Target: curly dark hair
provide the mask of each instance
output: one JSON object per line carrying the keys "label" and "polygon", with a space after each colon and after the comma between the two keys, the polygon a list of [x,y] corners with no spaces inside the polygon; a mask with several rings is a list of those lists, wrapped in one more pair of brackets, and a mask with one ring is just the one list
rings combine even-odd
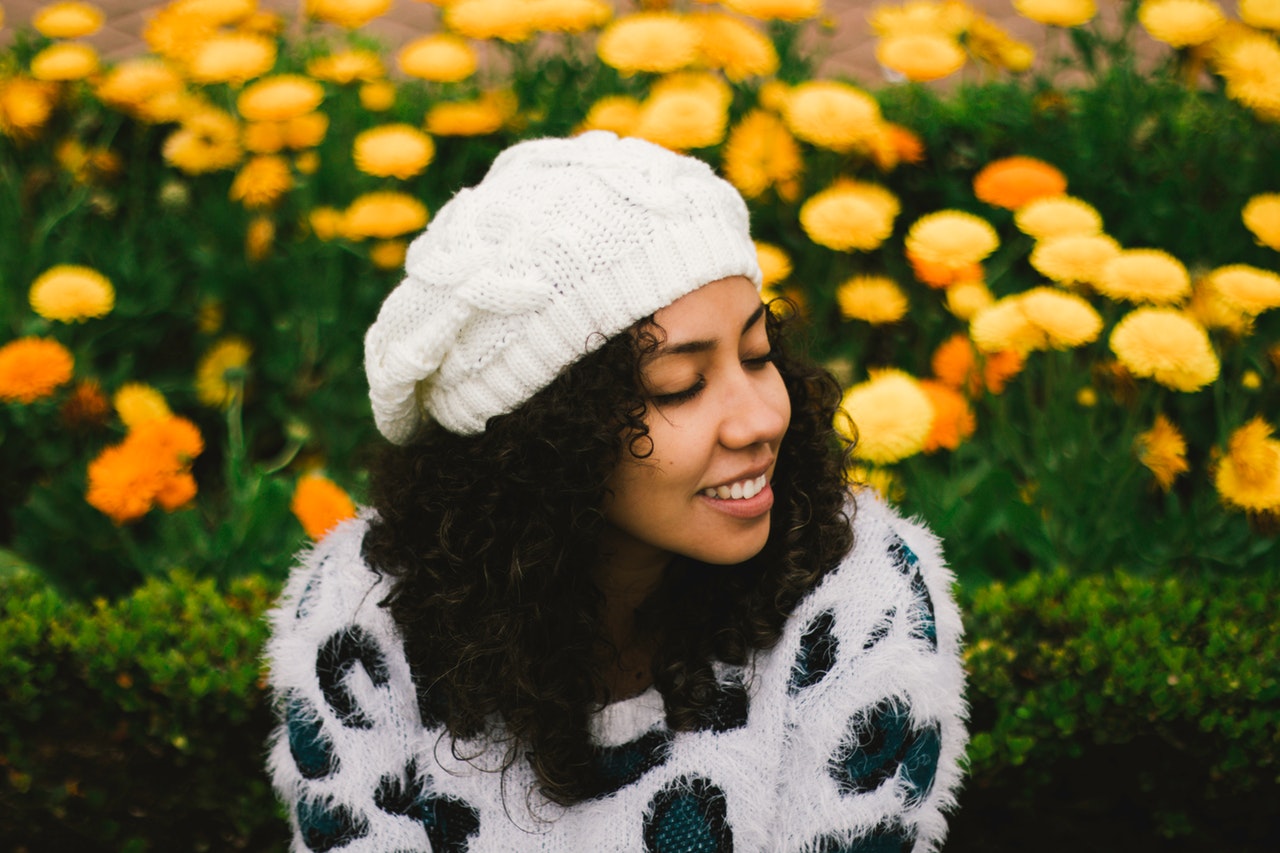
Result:
{"label": "curly dark hair", "polygon": [[[601,670],[603,595],[591,579],[606,522],[602,508],[609,478],[623,453],[647,455],[646,399],[639,374],[643,360],[661,341],[662,331],[650,317],[576,362],[514,412],[491,418],[482,434],[463,436],[429,425],[407,446],[387,446],[373,465],[371,495],[376,514],[364,539],[364,559],[392,581],[385,601],[404,638],[424,723],[443,723],[453,743],[478,737],[506,745],[504,771],[525,753],[548,800],[567,805],[590,797],[600,789],[589,731],[589,718],[609,699]],[[791,403],[791,422],[781,443],[772,486],[776,497],[764,550],[741,565],[719,566],[676,557],[640,611],[657,620],[652,671],[672,731],[704,727],[718,692],[712,660],[744,665],[754,650],[772,647],[796,604],[852,546],[845,469],[848,447],[833,427],[840,399],[840,387],[826,371],[790,351],[783,328],[793,313],[772,308],[766,315],[768,336]]]}

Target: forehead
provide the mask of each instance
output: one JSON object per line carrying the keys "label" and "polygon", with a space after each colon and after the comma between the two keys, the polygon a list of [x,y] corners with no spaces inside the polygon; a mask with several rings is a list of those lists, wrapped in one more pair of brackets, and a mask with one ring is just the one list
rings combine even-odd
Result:
{"label": "forehead", "polygon": [[752,281],[740,275],[708,283],[654,313],[654,321],[665,333],[665,343],[662,349],[669,349],[694,339],[701,340],[735,339],[745,330],[744,325],[763,307],[759,295]]}

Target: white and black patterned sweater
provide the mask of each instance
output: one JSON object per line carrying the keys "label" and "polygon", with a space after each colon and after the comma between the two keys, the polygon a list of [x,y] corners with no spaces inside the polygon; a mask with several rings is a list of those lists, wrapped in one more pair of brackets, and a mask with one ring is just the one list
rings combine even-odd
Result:
{"label": "white and black patterned sweater", "polygon": [[753,667],[717,667],[723,698],[705,731],[671,733],[664,724],[661,697],[653,690],[606,707],[593,722],[599,765],[612,784],[598,796],[565,809],[529,795],[534,774],[520,761],[506,775],[484,770],[498,759],[459,760],[437,723],[423,724],[400,637],[388,613],[377,605],[388,589],[360,558],[365,520],[345,522],[304,557],[270,616],[274,632],[267,651],[281,723],[271,738],[269,764],[277,791],[291,814],[294,851],[381,853],[478,851],[827,852],[933,851],[946,835],[944,811],[953,804],[965,742],[961,624],[936,538],[864,491],[857,496],[854,549],[797,607],[776,647],[758,654]]}

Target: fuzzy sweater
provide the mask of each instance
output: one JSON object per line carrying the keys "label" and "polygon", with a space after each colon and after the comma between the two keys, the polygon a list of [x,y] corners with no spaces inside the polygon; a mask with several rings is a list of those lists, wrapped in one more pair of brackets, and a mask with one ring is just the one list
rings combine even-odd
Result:
{"label": "fuzzy sweater", "polygon": [[481,851],[593,851],[829,853],[934,850],[946,834],[944,811],[953,805],[965,740],[960,617],[949,592],[952,581],[934,537],[865,491],[858,494],[852,552],[797,605],[776,647],[758,653],[749,667],[717,666],[721,700],[705,730],[673,733],[665,726],[662,698],[655,690],[606,706],[593,720],[593,741],[608,787],[593,798],[565,808],[539,798],[528,763],[518,761],[505,776],[492,770],[499,755],[470,749],[464,741],[451,751],[449,738],[433,721],[422,722],[401,639],[389,613],[376,605],[389,590],[360,558],[365,520],[346,522],[305,555],[270,616],[273,632],[267,652],[280,722],[270,741],[269,768],[292,823],[294,851],[373,853]]}

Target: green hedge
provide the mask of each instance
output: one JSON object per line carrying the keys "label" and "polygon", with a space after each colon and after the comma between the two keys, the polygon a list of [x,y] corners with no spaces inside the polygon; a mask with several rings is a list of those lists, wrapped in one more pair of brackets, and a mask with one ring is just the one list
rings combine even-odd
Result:
{"label": "green hedge", "polygon": [[[961,594],[968,624],[972,714],[971,772],[953,828],[949,851],[1160,849],[1260,851],[1280,833],[1276,803],[1280,722],[1280,643],[1272,623],[1280,604],[1280,574],[1185,581],[1122,576],[1074,579],[1059,571]],[[27,570],[0,575],[0,706],[0,836],[27,850],[284,850],[284,827],[263,770],[264,742],[270,724],[258,659],[266,631],[260,617],[276,588],[248,577],[223,590],[181,572],[148,583],[123,600],[85,605],[63,599]]]}

